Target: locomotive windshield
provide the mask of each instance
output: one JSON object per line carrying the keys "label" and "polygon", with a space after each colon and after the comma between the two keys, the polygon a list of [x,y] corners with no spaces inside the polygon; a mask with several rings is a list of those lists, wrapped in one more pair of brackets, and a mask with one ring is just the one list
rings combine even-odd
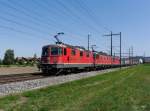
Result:
{"label": "locomotive windshield", "polygon": [[51,47],[51,55],[62,55],[62,48],[55,47]]}
{"label": "locomotive windshield", "polygon": [[48,47],[44,47],[42,51],[42,56],[48,56],[49,54],[49,48]]}

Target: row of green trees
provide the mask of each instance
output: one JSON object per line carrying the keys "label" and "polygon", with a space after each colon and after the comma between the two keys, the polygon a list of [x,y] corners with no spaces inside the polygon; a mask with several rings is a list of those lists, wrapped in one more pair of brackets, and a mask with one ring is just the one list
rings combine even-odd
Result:
{"label": "row of green trees", "polygon": [[32,65],[36,64],[37,60],[36,62],[36,53],[34,56],[35,60],[31,61],[26,60],[22,59],[19,59],[19,60],[16,58],[15,57],[14,50],[10,49],[7,49],[9,50],[5,50],[7,51],[5,52],[3,60],[1,58],[0,61],[0,65]]}

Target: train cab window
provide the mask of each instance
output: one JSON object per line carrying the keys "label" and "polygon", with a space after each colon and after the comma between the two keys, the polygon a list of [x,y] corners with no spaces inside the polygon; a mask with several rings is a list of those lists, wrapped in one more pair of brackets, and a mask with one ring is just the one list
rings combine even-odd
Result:
{"label": "train cab window", "polygon": [[80,52],[80,56],[83,56],[83,52],[81,50]]}
{"label": "train cab window", "polygon": [[51,55],[62,55],[62,48],[55,47],[51,47]]}
{"label": "train cab window", "polygon": [[42,50],[42,56],[48,56],[49,54],[49,48],[48,47],[44,47]]}
{"label": "train cab window", "polygon": [[67,55],[67,52],[65,47],[64,50],[64,55]]}
{"label": "train cab window", "polygon": [[74,57],[76,55],[76,51],[77,50],[73,49],[72,48],[71,53]]}

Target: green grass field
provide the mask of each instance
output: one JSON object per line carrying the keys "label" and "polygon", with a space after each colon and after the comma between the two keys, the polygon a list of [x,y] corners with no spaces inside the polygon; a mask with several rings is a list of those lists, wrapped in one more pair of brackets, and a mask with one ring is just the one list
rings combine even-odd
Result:
{"label": "green grass field", "polygon": [[120,70],[122,71],[117,71],[106,74],[75,81],[59,85],[48,87],[43,89],[26,92],[21,94],[13,95],[8,96],[0,99],[0,111],[55,111],[150,111],[150,65],[138,65],[140,66],[135,66],[131,68],[125,69]]}

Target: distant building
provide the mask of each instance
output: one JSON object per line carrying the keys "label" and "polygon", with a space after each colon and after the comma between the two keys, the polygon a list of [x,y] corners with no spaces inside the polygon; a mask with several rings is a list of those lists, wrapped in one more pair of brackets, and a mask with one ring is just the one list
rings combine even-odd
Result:
{"label": "distant building", "polygon": [[144,57],[144,63],[150,63],[150,57]]}
{"label": "distant building", "polygon": [[143,64],[144,59],[143,56],[136,56],[134,57],[133,58],[133,63],[138,64]]}
{"label": "distant building", "polygon": [[40,58],[30,57],[16,57],[16,62],[20,63],[18,62],[20,62],[24,64],[29,63],[36,63],[40,62]]}
{"label": "distant building", "polygon": [[141,56],[133,56],[135,57],[126,58],[122,58],[122,64],[143,64],[144,62],[144,58]]}

